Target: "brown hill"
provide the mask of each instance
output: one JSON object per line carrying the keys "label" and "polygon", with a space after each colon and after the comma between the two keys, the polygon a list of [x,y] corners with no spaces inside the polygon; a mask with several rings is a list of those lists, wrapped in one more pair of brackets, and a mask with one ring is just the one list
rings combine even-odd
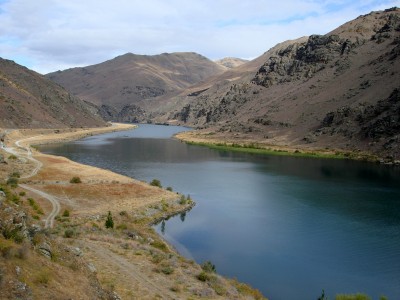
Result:
{"label": "brown hill", "polygon": [[96,110],[84,102],[77,98],[72,96],[63,88],[39,74],[15,63],[11,61],[0,58],[0,127],[9,128],[49,128],[72,127],[85,127],[106,126],[105,122],[97,115],[95,115]]}
{"label": "brown hill", "polygon": [[48,74],[48,78],[60,84],[74,94],[99,106],[105,105],[115,109],[119,112],[124,106],[131,105],[145,104],[147,99],[153,99],[160,96],[169,96],[180,90],[188,87],[213,75],[222,73],[225,68],[196,53],[167,53],[151,56],[128,53],[102,63],[82,68],[75,68]]}
{"label": "brown hill", "polygon": [[176,97],[170,99],[169,112],[157,120],[195,126],[216,132],[221,138],[233,140],[238,139],[254,141],[266,144],[284,145],[292,147],[337,148],[351,150],[363,150],[396,159],[400,158],[400,12],[397,7],[383,11],[370,13],[345,24],[325,35],[316,35],[280,44],[270,50],[257,59],[193,87]]}
{"label": "brown hill", "polygon": [[248,60],[237,58],[229,57],[224,58],[219,60],[214,61],[218,64],[229,69],[235,68],[247,62],[248,62]]}

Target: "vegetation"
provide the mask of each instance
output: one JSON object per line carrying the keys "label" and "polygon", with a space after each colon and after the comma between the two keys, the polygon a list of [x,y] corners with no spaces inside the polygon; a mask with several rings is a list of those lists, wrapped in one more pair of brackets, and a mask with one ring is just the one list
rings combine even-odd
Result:
{"label": "vegetation", "polygon": [[201,272],[201,273],[197,275],[197,279],[203,282],[206,282],[211,280],[212,276],[208,273],[204,271]]}
{"label": "vegetation", "polygon": [[216,269],[215,265],[210,262],[211,261],[208,261],[204,262],[201,266],[202,270],[208,273],[216,273]]}
{"label": "vegetation", "polygon": [[184,195],[182,195],[178,203],[181,205],[184,205],[193,203],[193,199],[192,201],[190,194],[189,196],[188,194],[186,198]]}
{"label": "vegetation", "polygon": [[311,152],[302,152],[298,150],[293,151],[277,149],[267,148],[261,145],[253,143],[248,144],[226,143],[212,143],[198,142],[186,141],[187,144],[203,146],[221,151],[230,151],[250,153],[254,154],[269,155],[290,156],[305,157],[345,159],[350,159],[370,161],[377,161],[377,157],[366,154],[357,152],[345,152],[337,151],[333,153],[322,150],[318,150]]}
{"label": "vegetation", "polygon": [[256,290],[247,284],[238,282],[235,278],[232,282],[240,294],[244,295],[248,295],[252,297],[257,300],[261,300],[266,299],[257,288]]}
{"label": "vegetation", "polygon": [[151,186],[155,186],[161,188],[162,188],[162,186],[160,180],[157,179],[153,179],[150,183]]}
{"label": "vegetation", "polygon": [[67,238],[72,238],[74,236],[75,232],[71,229],[66,229],[64,232],[64,236]]}
{"label": "vegetation", "polygon": [[16,160],[17,158],[17,156],[13,154],[12,154],[7,158],[11,160]]}
{"label": "vegetation", "polygon": [[342,294],[336,295],[336,300],[370,300],[372,299],[368,296],[364,294],[356,293],[358,294]]}
{"label": "vegetation", "polygon": [[11,173],[9,177],[20,178],[20,173],[18,172],[15,172]]}
{"label": "vegetation", "polygon": [[165,252],[169,249],[168,248],[166,244],[164,242],[156,240],[157,241],[152,242],[151,245],[152,246],[156,248]]}
{"label": "vegetation", "polygon": [[81,177],[75,176],[70,179],[70,183],[79,184],[77,183],[82,183],[81,179],[79,178]]}
{"label": "vegetation", "polygon": [[65,209],[62,215],[64,217],[69,217],[70,215],[70,211],[67,209]]}
{"label": "vegetation", "polygon": [[18,185],[18,178],[14,177],[10,177],[9,179],[8,177],[7,183],[6,181],[7,185],[8,185],[13,188],[16,188]]}
{"label": "vegetation", "polygon": [[168,187],[165,189],[172,192],[173,190],[173,188],[172,187]]}
{"label": "vegetation", "polygon": [[114,222],[110,211],[109,210],[107,218],[105,222],[105,227],[108,228],[112,228],[110,229],[114,228]]}
{"label": "vegetation", "polygon": [[29,198],[27,199],[29,204],[38,214],[43,215],[44,213],[42,209],[36,202],[33,198]]}

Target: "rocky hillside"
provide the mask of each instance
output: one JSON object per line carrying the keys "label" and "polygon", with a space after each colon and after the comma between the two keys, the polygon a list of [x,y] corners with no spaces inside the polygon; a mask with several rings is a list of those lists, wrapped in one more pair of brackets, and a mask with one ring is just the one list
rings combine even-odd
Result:
{"label": "rocky hillside", "polygon": [[72,127],[93,127],[106,125],[99,115],[94,114],[98,111],[76,97],[72,96],[64,89],[58,85],[39,74],[17,64],[12,61],[6,60],[0,58],[0,127],[9,128],[49,128]]}
{"label": "rocky hillside", "polygon": [[48,78],[60,84],[75,95],[83,99],[102,107],[101,112],[121,121],[125,119],[126,111],[132,110],[132,106],[138,106],[142,109],[147,106],[147,102],[161,96],[166,97],[170,96],[177,92],[209,77],[224,72],[225,68],[196,53],[167,53],[151,56],[128,53],[102,63],[82,68],[75,68],[48,74]]}
{"label": "rocky hillside", "polygon": [[[294,147],[331,148],[372,152],[390,159],[399,159],[400,154],[400,11],[397,7],[383,11],[370,13],[345,24],[325,35],[314,35],[294,41],[285,42],[271,49],[259,58],[238,68],[248,68],[242,74],[238,73],[229,77],[225,74],[209,83],[193,88],[170,100],[171,103],[182,103],[180,108],[176,105],[173,111],[164,115],[164,120],[174,123],[187,124],[218,133],[225,138],[236,139],[240,138],[264,143]],[[256,61],[259,66],[254,69]]]}

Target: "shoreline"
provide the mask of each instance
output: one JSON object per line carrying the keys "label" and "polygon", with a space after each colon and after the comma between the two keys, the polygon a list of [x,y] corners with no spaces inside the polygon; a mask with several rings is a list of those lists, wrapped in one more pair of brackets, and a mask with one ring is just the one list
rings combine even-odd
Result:
{"label": "shoreline", "polygon": [[174,137],[181,141],[191,145],[195,145],[202,146],[222,151],[227,151],[240,152],[253,154],[283,156],[330,159],[344,159],[391,165],[396,165],[400,164],[400,161],[391,162],[387,163],[375,155],[363,152],[347,151],[336,149],[328,149],[330,150],[314,148],[294,147],[275,145],[267,145],[255,142],[232,141],[231,139],[216,139],[206,135],[193,131],[189,131],[176,134]]}
{"label": "shoreline", "polygon": [[[64,242],[67,232],[73,233],[73,238],[68,241],[77,247],[85,250],[85,257],[96,265],[98,277],[102,285],[107,286],[109,282],[119,278],[117,274],[121,268],[127,277],[113,284],[115,290],[124,298],[130,295],[129,288],[133,279],[140,285],[136,287],[139,296],[150,293],[155,296],[161,293],[169,298],[188,298],[206,293],[210,299],[222,299],[226,297],[265,299],[258,291],[249,286],[216,274],[207,275],[209,279],[203,281],[198,278],[203,271],[201,265],[184,257],[158,233],[154,229],[154,225],[171,217],[190,210],[195,206],[195,202],[179,203],[179,193],[171,192],[111,171],[78,163],[61,156],[44,154],[32,147],[34,145],[67,142],[98,134],[135,128],[137,126],[125,124],[118,124],[111,127],[87,129],[22,129],[9,132],[5,139],[6,147],[16,149],[21,174],[31,174],[36,165],[29,159],[31,155],[43,164],[36,174],[26,179],[21,178],[21,182],[56,198],[62,208],[55,219],[55,224],[51,231],[55,238]],[[34,197],[45,212],[45,218],[51,212],[51,204],[45,199],[26,191],[26,197]],[[103,229],[107,211],[111,211],[116,224],[114,230]],[[78,174],[83,181],[79,184],[72,184],[69,179]],[[149,278],[157,277],[162,284],[159,286],[149,283]],[[62,210],[70,210],[68,218],[62,217]],[[144,269],[138,269],[140,265],[148,266]],[[112,273],[104,271],[111,267]],[[23,189],[22,185],[17,191]],[[179,276],[186,279],[182,281]]]}

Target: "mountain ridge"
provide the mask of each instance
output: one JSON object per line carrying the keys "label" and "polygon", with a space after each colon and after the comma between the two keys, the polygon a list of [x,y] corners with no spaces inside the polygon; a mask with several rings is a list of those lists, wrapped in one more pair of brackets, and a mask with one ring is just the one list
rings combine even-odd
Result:
{"label": "mountain ridge", "polygon": [[364,15],[346,23],[325,35],[313,35],[277,45],[255,60],[262,63],[255,69],[254,60],[238,68],[245,68],[247,64],[253,63],[253,67],[235,77],[226,73],[215,77],[209,85],[197,86],[197,93],[192,88],[171,99],[170,103],[181,103],[180,107],[175,104],[170,111],[160,116],[158,121],[194,126],[208,133],[213,132],[223,140],[246,140],[260,143],[305,148],[333,148],[376,153],[389,159],[399,159],[400,138],[399,101],[400,64],[399,60],[400,46],[400,9],[392,8],[387,10]]}
{"label": "mountain ridge", "polygon": [[214,74],[221,73],[226,69],[201,55],[193,52],[176,52],[156,55],[139,55],[131,53],[127,53],[101,63],[81,68],[75,68],[47,74],[46,77],[60,84],[83,99],[98,105],[108,105],[120,111],[125,105],[136,105],[157,97],[169,95],[200,81]]}
{"label": "mountain ridge", "polygon": [[106,124],[100,116],[96,114],[97,110],[80,99],[69,94],[65,89],[41,75],[12,61],[0,58],[0,127],[9,128],[41,128],[80,127],[89,127],[106,126]]}

